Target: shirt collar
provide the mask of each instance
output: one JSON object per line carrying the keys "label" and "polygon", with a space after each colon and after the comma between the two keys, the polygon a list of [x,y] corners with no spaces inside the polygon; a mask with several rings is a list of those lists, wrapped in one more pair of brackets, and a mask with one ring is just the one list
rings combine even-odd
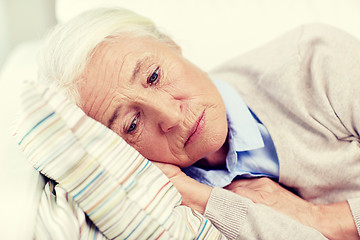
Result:
{"label": "shirt collar", "polygon": [[225,104],[228,124],[228,135],[229,151],[226,158],[226,166],[229,171],[234,171],[237,160],[237,156],[236,152],[248,151],[264,147],[264,143],[259,128],[258,130],[257,124],[250,111],[238,93],[226,82],[217,80],[213,80]]}

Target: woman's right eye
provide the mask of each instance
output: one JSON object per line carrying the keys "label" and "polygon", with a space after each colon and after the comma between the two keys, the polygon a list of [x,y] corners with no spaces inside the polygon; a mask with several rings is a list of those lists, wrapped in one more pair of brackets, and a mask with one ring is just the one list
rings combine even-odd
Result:
{"label": "woman's right eye", "polygon": [[149,77],[147,81],[150,86],[156,84],[158,82],[159,78],[159,66]]}
{"label": "woman's right eye", "polygon": [[130,125],[127,130],[127,133],[131,133],[135,131],[137,127],[137,125],[138,115],[134,117]]}

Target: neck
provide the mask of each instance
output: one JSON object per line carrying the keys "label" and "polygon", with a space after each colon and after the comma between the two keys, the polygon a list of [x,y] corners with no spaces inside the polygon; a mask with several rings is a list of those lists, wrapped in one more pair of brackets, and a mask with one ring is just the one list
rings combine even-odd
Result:
{"label": "neck", "polygon": [[222,147],[215,152],[214,152],[210,154],[204,158],[198,161],[195,165],[196,165],[202,168],[218,168],[225,167],[226,165],[226,158],[229,148],[228,140],[226,138],[226,140]]}

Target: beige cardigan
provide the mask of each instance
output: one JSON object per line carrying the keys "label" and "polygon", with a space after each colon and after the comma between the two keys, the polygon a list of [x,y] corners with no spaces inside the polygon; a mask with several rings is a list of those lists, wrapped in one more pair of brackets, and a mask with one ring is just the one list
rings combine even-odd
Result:
{"label": "beige cardigan", "polygon": [[[300,27],[261,47],[232,60],[212,72],[211,77],[229,82],[238,92],[267,128],[272,136],[278,155],[280,167],[280,183],[295,189],[302,198],[315,203],[333,203],[347,200],[350,205],[357,228],[360,234],[360,79],[360,41],[345,33],[332,27],[319,24],[313,24]],[[279,239],[280,230],[292,229],[292,221],[276,220],[280,216],[268,210],[267,215],[259,213],[260,207],[240,198],[235,198],[223,190],[214,189],[207,207],[206,216],[217,223],[218,227],[235,238],[244,237],[243,233],[253,234],[254,238]],[[238,210],[242,215],[236,217],[237,211],[219,206],[227,198],[231,198]],[[292,240],[298,237],[290,235]],[[305,236],[298,236],[300,240]],[[219,216],[222,216],[220,224]],[[271,228],[262,225],[272,226]]]}

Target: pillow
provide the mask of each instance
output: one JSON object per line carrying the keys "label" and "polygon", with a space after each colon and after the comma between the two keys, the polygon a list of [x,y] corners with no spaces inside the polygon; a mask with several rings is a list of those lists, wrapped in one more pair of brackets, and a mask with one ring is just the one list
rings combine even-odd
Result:
{"label": "pillow", "polygon": [[0,163],[1,167],[0,180],[1,198],[0,211],[2,215],[0,222],[0,226],[7,226],[2,228],[2,239],[21,239],[23,240],[32,239],[34,228],[33,224],[35,221],[37,211],[44,183],[43,177],[28,163],[14,140],[10,130],[13,126],[13,122],[17,115],[20,105],[19,97],[23,79],[36,79],[36,64],[35,57],[41,42],[27,42],[16,47],[11,53],[0,71],[0,110],[2,114],[0,120]]}
{"label": "pillow", "polygon": [[27,83],[22,98],[22,118],[18,120],[15,136],[20,147],[27,158],[36,169],[47,177],[56,181],[81,208],[107,238],[122,238],[143,239],[161,237],[165,239],[175,238],[180,239],[214,236],[218,239],[223,237],[212,224],[201,215],[184,206],[180,206],[181,196],[165,175],[116,134],[100,123],[86,116],[83,111],[60,94],[51,89],[42,87],[33,83]]}

